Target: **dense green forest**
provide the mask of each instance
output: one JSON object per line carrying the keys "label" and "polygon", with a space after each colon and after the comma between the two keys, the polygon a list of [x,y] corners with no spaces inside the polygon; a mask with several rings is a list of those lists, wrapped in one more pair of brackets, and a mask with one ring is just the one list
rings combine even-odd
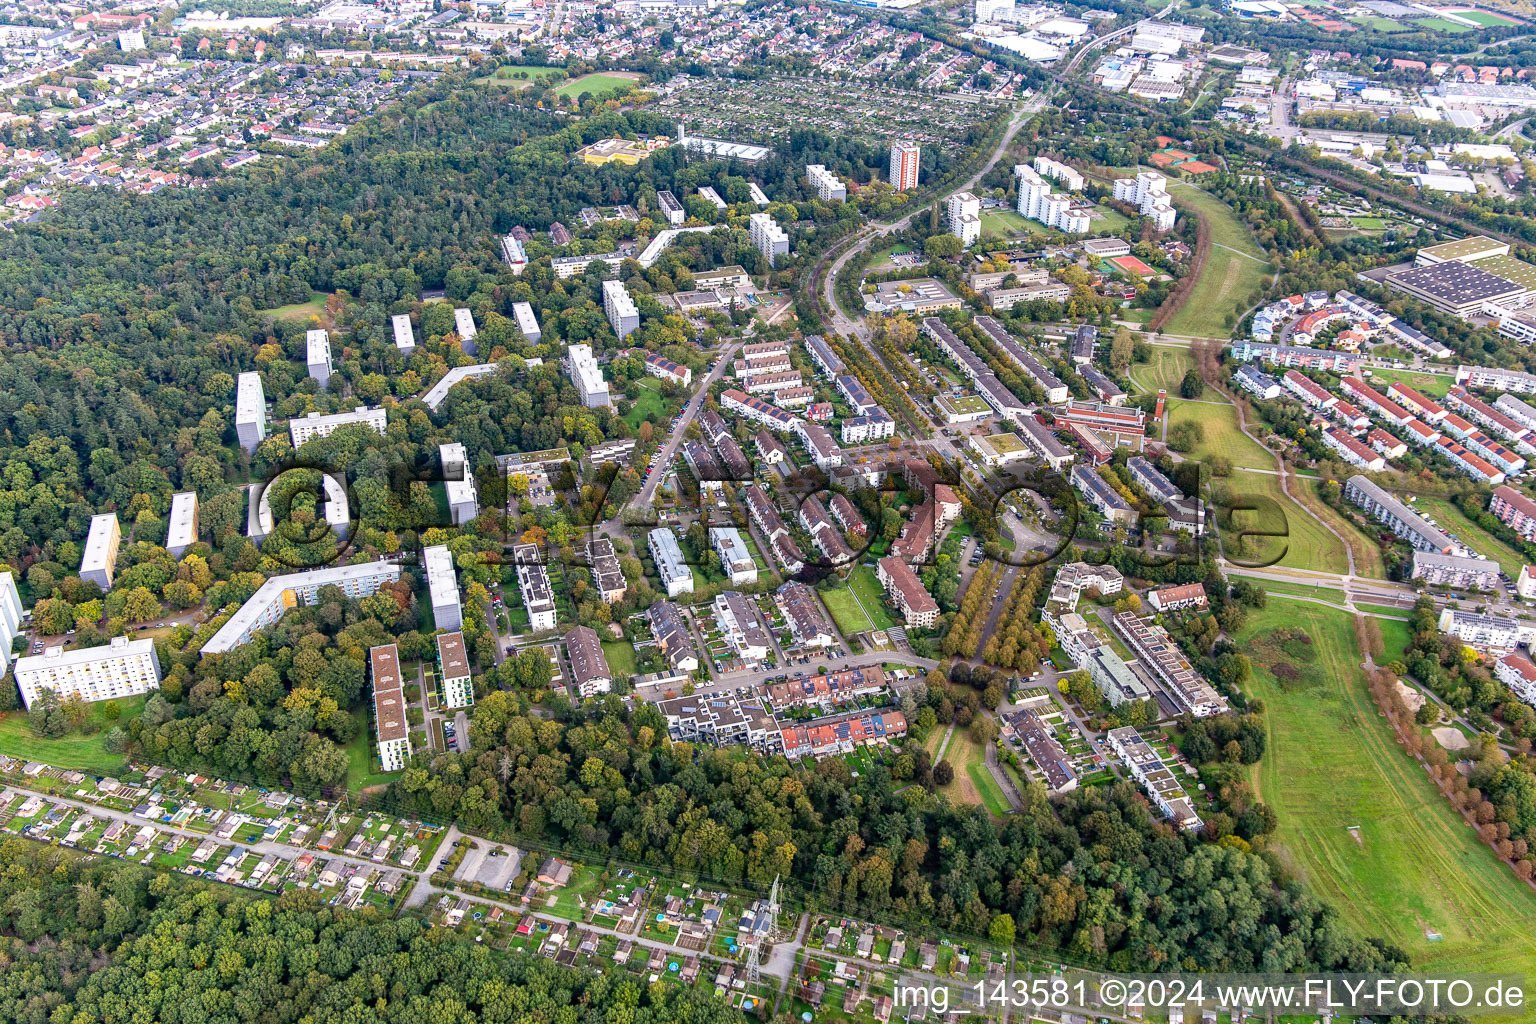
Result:
{"label": "dense green forest", "polygon": [[726,1024],[744,1019],[704,986],[644,985],[639,980],[562,967],[543,957],[497,953],[449,929],[430,929],[415,915],[392,920],[373,910],[356,912],[326,905],[314,894],[298,891],[274,898],[8,838],[0,847],[0,1018],[12,1024],[153,1021],[163,1024],[286,1024],[472,1024],[516,1021],[525,1024]]}

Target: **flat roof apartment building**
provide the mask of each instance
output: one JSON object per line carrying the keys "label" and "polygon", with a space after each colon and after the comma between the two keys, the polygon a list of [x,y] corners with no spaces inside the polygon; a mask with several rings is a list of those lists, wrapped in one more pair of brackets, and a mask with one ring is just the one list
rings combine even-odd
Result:
{"label": "flat roof apartment building", "polygon": [[733,585],[746,585],[757,582],[758,570],[750,550],[740,531],[732,527],[712,527],[709,531],[710,541],[719,555],[722,569]]}
{"label": "flat roof apartment building", "polygon": [[173,494],[169,516],[166,547],[173,558],[180,559],[185,552],[197,539],[199,532],[198,502],[196,492],[189,491]]}
{"label": "flat roof apartment building", "polygon": [[835,173],[828,170],[824,165],[811,164],[806,167],[807,179],[815,189],[819,198],[825,201],[846,201],[846,187]]}
{"label": "flat roof apartment building", "polygon": [[479,512],[475,479],[467,461],[464,445],[455,441],[439,446],[439,455],[452,522],[457,526],[463,526],[475,519]]}
{"label": "flat roof apartment building", "polygon": [[622,282],[615,280],[603,281],[602,291],[604,311],[616,335],[621,341],[639,327],[639,314],[635,303]]}
{"label": "flat roof apartment building", "polygon": [[115,564],[121,540],[120,526],[115,513],[93,515],[80,565],[80,576],[83,581],[96,583],[103,592],[110,590],[115,573]]}
{"label": "flat roof apartment building", "polygon": [[750,663],[759,662],[768,658],[774,650],[771,638],[762,624],[752,599],[738,592],[728,591],[718,595],[714,603],[716,617],[729,643],[743,662]]}
{"label": "flat roof apartment building", "polygon": [[613,604],[623,600],[628,588],[612,540],[606,537],[598,537],[589,542],[586,549],[593,585],[604,603]]}
{"label": "flat roof apartment building", "polygon": [[529,617],[529,629],[533,632],[552,630],[556,627],[557,616],[552,587],[538,547],[533,544],[522,544],[513,549],[521,597]]}
{"label": "flat roof apartment building", "polygon": [[585,406],[593,409],[611,405],[609,390],[590,346],[583,344],[569,346],[567,360],[570,377]]}
{"label": "flat roof apartment building", "polygon": [[540,342],[542,335],[541,329],[530,302],[521,301],[513,303],[512,310],[514,321],[519,330],[528,342],[535,344]]}
{"label": "flat roof apartment building", "polygon": [[370,648],[370,664],[373,688],[374,713],[377,747],[383,770],[389,772],[402,770],[411,754],[409,733],[397,645],[391,644]]}
{"label": "flat roof apartment building", "polygon": [[288,609],[315,601],[321,588],[334,585],[340,588],[346,597],[356,599],[374,594],[383,584],[397,582],[400,576],[400,564],[386,561],[370,561],[351,565],[333,566],[269,578],[202,646],[201,652],[204,656],[225,653],[250,641],[263,628],[277,622]]}
{"label": "flat roof apartment building", "polygon": [[444,706],[449,709],[457,709],[471,706],[474,702],[474,690],[463,632],[454,631],[439,635],[436,641],[441,693]]}
{"label": "flat roof apartment building", "polygon": [[327,389],[330,376],[333,372],[331,350],[328,332],[322,329],[313,329],[306,332],[307,363],[308,375],[317,381],[321,390]]}
{"label": "flat roof apartment building", "polygon": [[462,626],[462,608],[455,566],[451,553],[446,545],[435,545],[424,549],[422,557],[435,628],[445,630],[460,630]]}
{"label": "flat roof apartment building", "polygon": [[422,396],[422,400],[430,410],[435,412],[445,400],[451,388],[466,380],[495,373],[499,367],[494,363],[486,363],[452,368]]}
{"label": "flat roof apartment building", "polygon": [[115,637],[105,646],[66,650],[62,647],[50,647],[41,655],[18,658],[14,667],[15,679],[25,705],[30,708],[43,689],[51,690],[61,698],[76,694],[87,702],[132,697],[159,688],[161,676],[153,641],[149,639],[131,640],[126,637]]}
{"label": "flat roof apartment building", "polygon": [[398,314],[391,317],[394,339],[397,349],[404,354],[409,354],[415,347],[413,327],[408,314]]}
{"label": "flat roof apartment building", "polygon": [[789,254],[789,242],[787,234],[779,227],[769,214],[762,211],[749,215],[749,238],[754,247],[769,261],[770,267],[774,264],[776,257]]}
{"label": "flat roof apartment building", "polygon": [[468,308],[461,307],[454,310],[455,322],[455,329],[459,336],[461,349],[464,353],[472,356],[477,354],[477,345],[475,340],[478,334],[478,330],[471,312]]}
{"label": "flat roof apartment building", "polygon": [[877,578],[902,614],[906,627],[923,628],[934,624],[938,616],[938,606],[911,568],[900,556],[893,555],[880,558],[877,565]]}
{"label": "flat roof apartment building", "polygon": [[373,429],[381,436],[386,435],[387,415],[383,408],[369,408],[357,405],[352,411],[327,414],[312,411],[302,418],[296,418],[289,421],[289,428],[293,447],[297,449],[313,437],[326,437],[341,427],[355,424],[363,424]]}
{"label": "flat roof apartment building", "polygon": [[654,565],[669,598],[693,591],[693,578],[690,566],[686,562],[675,534],[670,528],[658,527],[648,533],[648,544]]}
{"label": "flat roof apartment building", "polygon": [[239,442],[246,451],[253,454],[261,442],[267,435],[267,427],[264,392],[260,376],[257,372],[242,372],[237,379],[235,424]]}
{"label": "flat roof apartment building", "polygon": [[1201,827],[1203,823],[1184,789],[1156,752],[1140,735],[1134,727],[1127,726],[1108,731],[1107,738],[1110,746],[1126,766],[1135,780],[1142,785],[1165,816],[1185,831]]}

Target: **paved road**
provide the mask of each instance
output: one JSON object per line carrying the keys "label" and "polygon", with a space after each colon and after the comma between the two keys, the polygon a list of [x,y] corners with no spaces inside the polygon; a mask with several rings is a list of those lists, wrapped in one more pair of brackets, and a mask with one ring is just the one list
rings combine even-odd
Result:
{"label": "paved road", "polygon": [[656,489],[676,455],[686,429],[702,408],[705,396],[713,383],[721,378],[729,367],[737,349],[737,343],[731,342],[722,351],[713,370],[698,384],[695,393],[686,406],[665,444],[652,461],[653,470],[639,492],[632,499],[625,508],[639,510],[649,507]]}

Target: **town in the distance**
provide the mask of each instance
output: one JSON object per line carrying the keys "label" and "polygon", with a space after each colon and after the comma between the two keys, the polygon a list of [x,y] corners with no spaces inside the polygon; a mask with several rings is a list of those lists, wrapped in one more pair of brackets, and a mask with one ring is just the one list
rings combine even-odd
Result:
{"label": "town in the distance", "polygon": [[[0,7],[0,863],[0,1021],[527,1022],[531,1024],[928,1024],[1523,1019],[1506,992],[1536,965],[1536,252],[1536,13],[1528,3],[1365,0],[227,0],[172,3],[25,0]],[[1179,1000],[1135,978],[1477,977],[1480,1003],[1363,1003],[1216,986]]]}

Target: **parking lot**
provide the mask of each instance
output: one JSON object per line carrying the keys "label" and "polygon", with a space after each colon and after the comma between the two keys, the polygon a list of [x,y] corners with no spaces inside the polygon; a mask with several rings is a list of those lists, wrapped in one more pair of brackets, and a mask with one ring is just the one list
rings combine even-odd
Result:
{"label": "parking lot", "polygon": [[477,849],[471,849],[461,862],[454,874],[456,880],[468,882],[475,882],[494,890],[505,891],[508,884],[516,879],[520,872],[522,855],[515,848],[500,844],[486,844]]}

